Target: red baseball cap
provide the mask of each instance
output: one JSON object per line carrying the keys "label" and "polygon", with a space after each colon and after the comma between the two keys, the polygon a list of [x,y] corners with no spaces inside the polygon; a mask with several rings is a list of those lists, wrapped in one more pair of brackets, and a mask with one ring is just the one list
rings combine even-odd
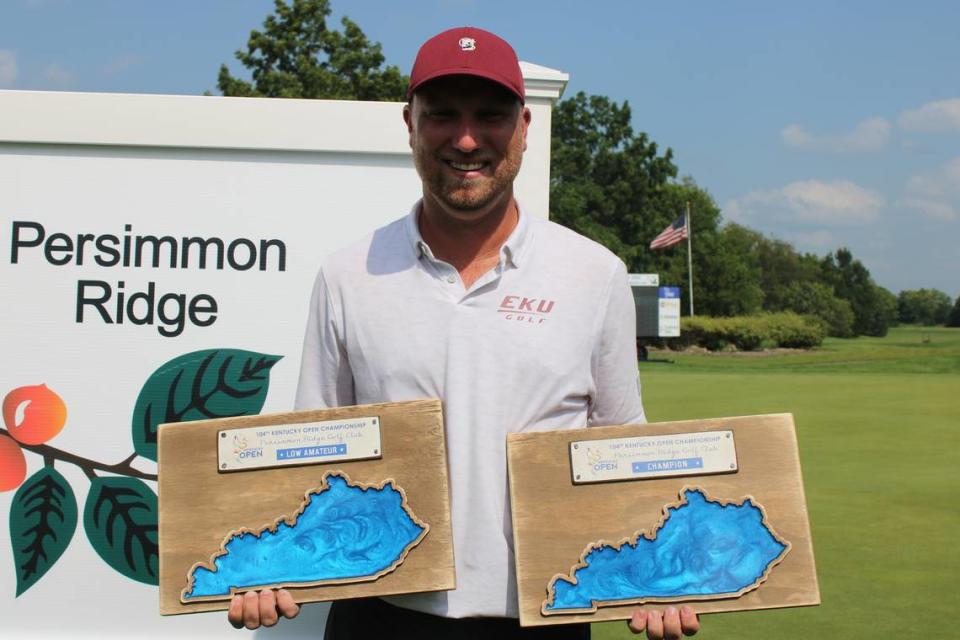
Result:
{"label": "red baseball cap", "polygon": [[445,31],[429,39],[420,48],[413,66],[407,91],[408,101],[419,86],[431,80],[449,75],[469,75],[483,78],[496,82],[516,95],[521,103],[525,102],[524,83],[517,56],[510,44],[493,33],[475,27],[460,27]]}

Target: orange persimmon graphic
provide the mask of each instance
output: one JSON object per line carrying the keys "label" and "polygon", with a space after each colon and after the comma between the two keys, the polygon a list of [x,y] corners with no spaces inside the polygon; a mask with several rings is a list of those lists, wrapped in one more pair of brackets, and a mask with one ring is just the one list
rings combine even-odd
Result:
{"label": "orange persimmon graphic", "polygon": [[0,433],[0,492],[10,491],[20,486],[26,475],[26,460],[19,444],[7,435]]}
{"label": "orange persimmon graphic", "polygon": [[4,399],[2,408],[3,418],[10,435],[21,443],[31,445],[43,444],[58,434],[65,424],[67,411],[65,404],[58,394],[51,390],[44,384],[19,387],[9,392]]}

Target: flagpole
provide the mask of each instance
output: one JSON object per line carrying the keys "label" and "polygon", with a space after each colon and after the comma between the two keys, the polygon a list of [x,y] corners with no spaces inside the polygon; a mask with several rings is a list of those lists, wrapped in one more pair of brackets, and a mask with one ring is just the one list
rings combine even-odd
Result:
{"label": "flagpole", "polygon": [[693,283],[692,258],[691,241],[692,234],[690,201],[686,201],[686,210],[687,242],[688,264],[688,274],[689,304],[690,316],[694,317]]}

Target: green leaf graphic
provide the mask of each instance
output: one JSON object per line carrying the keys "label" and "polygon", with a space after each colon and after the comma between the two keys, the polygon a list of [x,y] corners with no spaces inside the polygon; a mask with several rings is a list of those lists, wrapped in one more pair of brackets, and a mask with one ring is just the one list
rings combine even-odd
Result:
{"label": "green leaf graphic", "polygon": [[92,481],[84,510],[84,527],[91,545],[106,563],[119,572],[137,581],[154,585],[158,585],[158,517],[157,498],[153,491],[140,479],[126,477],[97,477]]}
{"label": "green leaf graphic", "polygon": [[76,498],[69,484],[63,476],[51,467],[45,467],[25,481],[14,496],[10,512],[10,537],[13,550],[17,582],[16,596],[21,595],[37,582],[59,559],[69,544],[75,531],[78,519]]}
{"label": "green leaf graphic", "polygon": [[164,423],[258,414],[262,408],[268,391],[270,370],[282,357],[235,349],[215,349],[198,351],[182,355],[168,362],[156,370],[145,383],[137,399],[132,421],[132,434],[134,449],[138,455],[156,461],[157,425]]}

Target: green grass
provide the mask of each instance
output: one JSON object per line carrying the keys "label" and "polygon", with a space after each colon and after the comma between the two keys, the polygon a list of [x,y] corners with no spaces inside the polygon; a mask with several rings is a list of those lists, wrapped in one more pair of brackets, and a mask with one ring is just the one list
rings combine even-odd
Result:
{"label": "green grass", "polygon": [[[796,421],[822,601],[819,607],[710,615],[702,619],[702,638],[777,639],[904,637],[960,637],[953,615],[960,610],[960,431],[960,330],[902,327],[883,339],[831,340],[816,352],[762,357],[713,356],[673,356],[675,364],[645,363],[640,367],[645,404],[650,421],[660,421],[792,411]],[[594,625],[594,639],[635,638],[621,622]]]}

